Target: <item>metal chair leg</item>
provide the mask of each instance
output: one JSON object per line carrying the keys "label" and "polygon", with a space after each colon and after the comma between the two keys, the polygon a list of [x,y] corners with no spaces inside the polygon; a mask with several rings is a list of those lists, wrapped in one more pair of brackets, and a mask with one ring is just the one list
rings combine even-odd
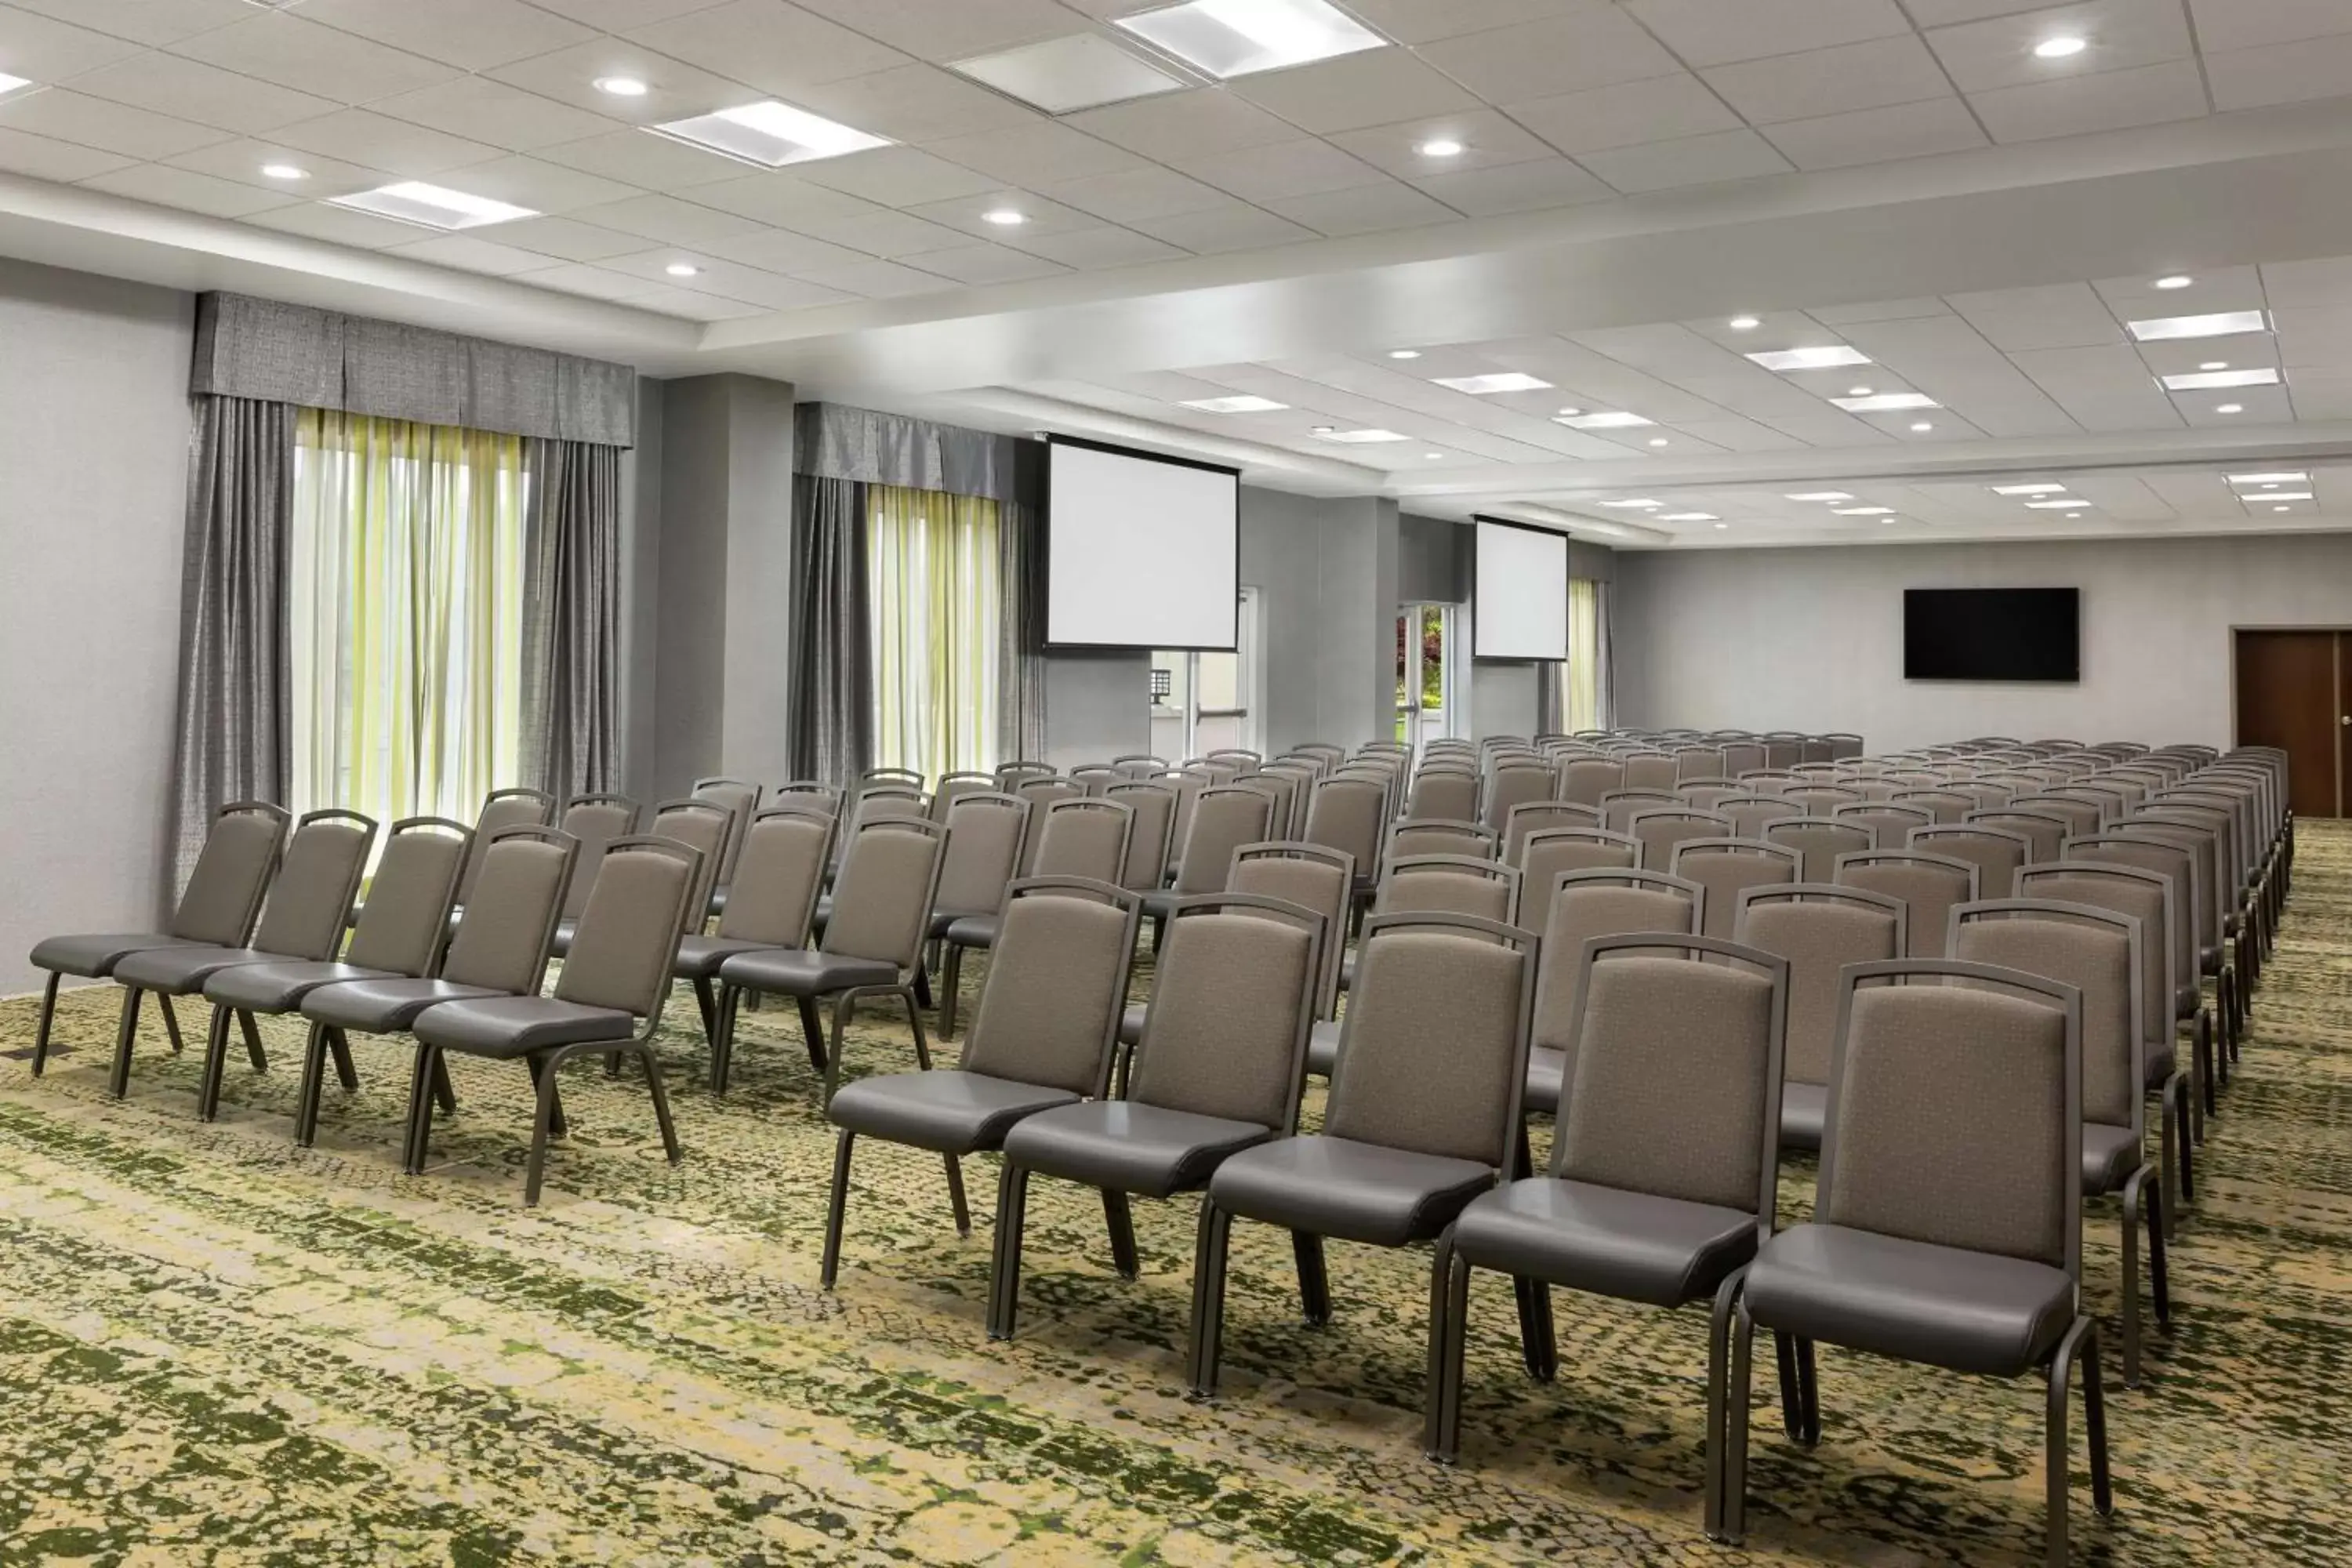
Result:
{"label": "metal chair leg", "polygon": [[1291,1233],[1304,1320],[1311,1327],[1328,1326],[1331,1314],[1323,1238],[1318,1234],[1295,1230]]}
{"label": "metal chair leg", "polygon": [[1717,1289],[1711,1309],[1706,1370],[1706,1429],[1705,1442],[1705,1496],[1704,1531],[1710,1541],[1724,1540],[1724,1479],[1727,1364],[1733,1310],[1746,1272],[1742,1268],[1726,1279]]}
{"label": "metal chair leg", "polygon": [[2125,1386],[2135,1389],[2140,1386],[2141,1370],[2140,1274],[2138,1248],[2141,1196],[2138,1184],[2145,1168],[2127,1182],[2122,1194],[2122,1308],[2124,1373]]}
{"label": "metal chair leg", "polygon": [[531,1139],[526,1164],[525,1207],[535,1206],[540,1197],[556,1097],[557,1081],[563,1053],[559,1049],[537,1063],[536,1079],[538,1093]]}
{"label": "metal chair leg", "polygon": [[812,1068],[821,1074],[829,1074],[832,1057],[827,1047],[822,1013],[814,996],[797,996],[795,1001]]}
{"label": "metal chair leg", "polygon": [[236,1009],[236,1016],[241,1030],[249,1062],[256,1072],[267,1072],[268,1059],[254,1015],[248,1010]]}
{"label": "metal chair leg", "polygon": [[38,1078],[44,1073],[50,1047],[56,1003],[61,977],[58,972],[49,972],[44,985],[37,1020],[31,1068],[32,1076]]}
{"label": "metal chair leg", "polygon": [[2172,1319],[2168,1285],[2168,1231],[2170,1222],[2170,1200],[2158,1184],[2151,1196],[2144,1183],[2141,1196],[2147,1226],[2151,1297],[2158,1327],[2168,1331]]}
{"label": "metal chair leg", "polygon": [[1197,1230],[1188,1384],[1192,1397],[1205,1401],[1215,1397],[1221,1347],[1225,1272],[1232,1219],[1204,1195]]}
{"label": "metal chair leg", "polygon": [[[340,1084],[346,1092],[356,1091],[360,1086],[346,1032],[341,1026],[329,1026],[326,1033],[326,1041],[335,1065]],[[455,1110],[454,1090],[447,1089],[446,1071],[436,1082],[436,1090],[444,1095],[444,1110]]]}
{"label": "metal chair leg", "polygon": [[184,1042],[170,994],[159,991],[156,994],[161,1013],[165,1025],[172,1054],[176,1056],[184,1054]]}
{"label": "metal chair leg", "polygon": [[940,1031],[942,1040],[952,1038],[955,1033],[964,948],[961,944],[950,942],[946,944],[940,1008]]}
{"label": "metal chair leg", "polygon": [[901,991],[907,1005],[919,1068],[925,1071],[930,1070],[932,1064],[918,997],[915,990],[910,987]]}
{"label": "metal chair leg", "polygon": [[1139,1258],[1134,1231],[1130,1202],[1128,1193],[1111,1188],[1103,1188],[1102,1200],[1115,1270],[1123,1280],[1133,1282],[1139,1277]]}
{"label": "metal chair leg", "polygon": [[1514,1276],[1513,1283],[1519,1321],[1523,1361],[1529,1376],[1538,1383],[1549,1384],[1556,1379],[1558,1367],[1557,1342],[1549,1283],[1538,1279]]}
{"label": "metal chair leg", "polygon": [[200,1121],[210,1122],[215,1120],[224,1074],[228,1032],[228,1009],[216,1005],[212,1010],[208,1024],[205,1052],[200,1070],[196,1109]]}
{"label": "metal chair leg", "polygon": [[932,992],[927,969],[919,960],[912,981],[914,1000],[923,1008],[930,1008],[934,1005]]}
{"label": "metal chair leg", "polygon": [[2112,1512],[2112,1495],[2106,1484],[2103,1394],[2097,1371],[2095,1323],[2087,1317],[2076,1319],[2053,1355],[2049,1373],[2045,1438],[2045,1561],[2049,1568],[2067,1568],[2069,1524],[2069,1385],[2074,1365],[2079,1354],[2084,1369],[2086,1423],[2090,1429],[2095,1505],[2103,1516]]}
{"label": "metal chair leg", "polygon": [[314,1144],[320,1113],[324,1073],[325,1040],[329,1026],[314,1021],[310,1024],[306,1040],[301,1078],[297,1104],[295,1134],[298,1147],[308,1148]]}
{"label": "metal chair leg", "polygon": [[1449,1320],[1448,1312],[1455,1256],[1452,1226],[1438,1237],[1433,1253],[1429,1291],[1423,1432],[1423,1457],[1434,1462],[1450,1462],[1444,1427]]}
{"label": "metal chair leg", "polygon": [[959,1156],[953,1153],[942,1153],[953,1214],[960,1238],[969,1238],[971,1229],[971,1219]]}
{"label": "metal chair leg", "polygon": [[127,1093],[131,1053],[143,992],[136,987],[125,987],[125,994],[121,1005],[115,1052],[110,1073],[109,1092],[113,1099],[121,1100]]}
{"label": "metal chair leg", "polygon": [[1727,1393],[1725,1456],[1719,1480],[1723,1489],[1719,1542],[1738,1547],[1744,1539],[1748,1437],[1751,1416],[1751,1389],[1754,1324],[1743,1300],[1736,1308],[1732,1336],[1732,1367]]}
{"label": "metal chair leg", "polygon": [[695,976],[691,983],[707,1043],[715,1047],[718,1025],[718,1004],[711,979],[708,976]]}
{"label": "metal chair leg", "polygon": [[1013,1336],[1017,1319],[1019,1284],[1025,1225],[1025,1199],[1030,1172],[1007,1161],[1001,1167],[989,1309],[988,1335],[992,1340],[1009,1340]]}
{"label": "metal chair leg", "polygon": [[638,1058],[646,1073],[649,1092],[668,1164],[675,1166],[682,1163],[682,1150],[677,1136],[659,1060],[648,1041],[632,1042],[631,1050]]}
{"label": "metal chair leg", "polygon": [[825,1236],[820,1270],[820,1288],[829,1291],[835,1288],[856,1133],[845,1127],[838,1135],[828,1207]]}

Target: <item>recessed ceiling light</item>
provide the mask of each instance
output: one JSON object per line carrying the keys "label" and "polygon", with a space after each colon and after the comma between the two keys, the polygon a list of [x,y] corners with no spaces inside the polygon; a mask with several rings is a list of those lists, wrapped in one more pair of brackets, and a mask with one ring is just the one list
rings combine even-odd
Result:
{"label": "recessed ceiling light", "polygon": [[2173,274],[2161,277],[2154,280],[2153,287],[2162,290],[2175,290],[2190,287],[2195,280],[2189,275]]}
{"label": "recessed ceiling light", "polygon": [[2217,360],[2201,362],[2199,367],[2201,371],[2210,372],[2226,370],[2230,368],[2229,362]]}
{"label": "recessed ceiling light", "polygon": [[1670,444],[1667,437],[1652,437],[1647,444],[1653,447],[1664,447]]}
{"label": "recessed ceiling light", "polygon": [[2273,472],[2234,474],[2226,477],[2231,485],[2303,483],[2307,482],[2309,476],[2305,471],[2277,471]]}
{"label": "recessed ceiling light", "polygon": [[2044,39],[2035,45],[2032,52],[2036,57],[2050,59],[2068,58],[2082,52],[2087,47],[2086,40],[2078,36],[2062,35]]}
{"label": "recessed ceiling light", "polygon": [[1891,393],[1868,396],[1834,398],[1831,400],[1836,406],[1852,413],[1892,412],[1941,406],[1934,399],[1919,393]]}
{"label": "recessed ceiling light", "polygon": [[1573,428],[1586,430],[1637,427],[1653,424],[1652,420],[1633,413],[1623,411],[1600,411],[1580,415],[1558,416],[1554,421]]}
{"label": "recessed ceiling light", "polygon": [[646,96],[650,89],[643,79],[628,76],[615,75],[595,79],[594,85],[598,90],[611,96],[634,99]]}
{"label": "recessed ceiling light", "polygon": [[1678,522],[1717,521],[1717,514],[1711,514],[1701,511],[1662,513],[1658,521]]}
{"label": "recessed ceiling light", "polygon": [[1791,500],[1811,502],[1830,502],[1853,500],[1853,494],[1842,491],[1790,492],[1784,498]]}
{"label": "recessed ceiling light", "polygon": [[1932,422],[1923,421],[1911,423],[1909,428],[1914,433],[1927,433],[1932,431],[1935,427]]}
{"label": "recessed ceiling light", "polygon": [[2067,515],[2067,521],[2080,521],[2083,514],[2079,512],[2069,512]]}
{"label": "recessed ceiling light", "polygon": [[1727,522],[1717,521],[1713,525],[1717,531],[1727,530],[1729,525]]}
{"label": "recessed ceiling light", "polygon": [[1432,378],[1434,384],[1455,391],[1475,395],[1485,395],[1510,392],[1550,389],[1550,383],[1523,373],[1510,372],[1450,378]]}
{"label": "recessed ceiling light", "polygon": [[701,269],[693,264],[683,262],[677,262],[667,265],[665,269],[667,275],[678,278],[688,278],[698,276]]}
{"label": "recessed ceiling light", "polygon": [[1192,85],[1174,73],[1145,60],[1097,33],[1087,31],[948,63],[949,69],[1055,115],[1175,90]]}
{"label": "recessed ceiling light", "polygon": [[1322,0],[1192,0],[1182,4],[1114,19],[1116,26],[1136,34],[1213,76],[1223,79],[1286,67],[1384,46],[1383,38]]}
{"label": "recessed ceiling light", "polygon": [[1407,361],[1421,358],[1421,351],[1409,349],[1390,350],[1388,356],[1393,360]]}
{"label": "recessed ceiling light", "polygon": [[2243,412],[2243,405],[2236,403],[2226,403],[2216,406],[2215,413],[2221,415],[2234,415]]}
{"label": "recessed ceiling light", "polygon": [[1337,427],[1329,425],[1320,425],[1310,427],[1310,434],[1320,436],[1328,436],[1334,434]]}
{"label": "recessed ceiling light", "polygon": [[1856,385],[1849,388],[1849,395],[1858,397],[1865,397],[1874,395],[1874,388],[1868,385]]}
{"label": "recessed ceiling light", "polygon": [[1890,516],[1880,519],[1881,525],[1893,525],[1897,520],[1896,518]]}
{"label": "recessed ceiling light", "polygon": [[2233,371],[2205,372],[2162,376],[2162,384],[2169,391],[2210,390],[2231,387],[2277,384],[2281,380],[2279,372],[2273,369],[2251,369]]}
{"label": "recessed ceiling light", "polygon": [[329,198],[329,203],[436,229],[461,230],[538,216],[535,210],[417,181],[397,183],[369,191]]}
{"label": "recessed ceiling light", "polygon": [[2126,323],[2134,339],[2140,342],[2190,339],[2269,331],[2266,313],[2260,310],[2136,321]]}
{"label": "recessed ceiling light", "polygon": [[774,100],[762,100],[643,129],[761,167],[772,169],[890,145],[889,141]]}
{"label": "recessed ceiling light", "polygon": [[1438,460],[1443,458],[1445,454],[1436,451],[1430,451],[1423,454],[1425,459],[1432,460]]}
{"label": "recessed ceiling light", "polygon": [[2030,510],[2060,510],[2079,509],[2086,503],[2076,498],[2031,500],[2025,503]]}
{"label": "recessed ceiling light", "polygon": [[1742,315],[1732,318],[1727,324],[1732,330],[1741,331],[1754,331],[1761,325],[1760,318],[1750,315]]}
{"label": "recessed ceiling light", "polygon": [[1570,406],[1559,409],[1557,417],[1562,419],[1578,417],[1581,416],[1583,412],[1580,408]]}
{"label": "recessed ceiling light", "polygon": [[1258,413],[1284,410],[1289,405],[1260,396],[1244,395],[1181,401],[1178,405],[1198,411],[1223,414]]}
{"label": "recessed ceiling light", "polygon": [[2288,506],[2281,505],[2273,508],[2274,512],[2285,512],[2291,510]]}
{"label": "recessed ceiling light", "polygon": [[1993,494],[2003,496],[2033,496],[2063,493],[2066,488],[2063,484],[2053,482],[2032,482],[2028,483],[1990,487]]}
{"label": "recessed ceiling light", "polygon": [[259,172],[267,178],[282,181],[299,181],[308,177],[307,171],[290,163],[272,163],[262,165]]}
{"label": "recessed ceiling light", "polygon": [[1628,498],[1599,502],[1602,506],[1611,508],[1654,509],[1663,505],[1661,501],[1649,498]]}
{"label": "recessed ceiling light", "polygon": [[984,221],[999,226],[1017,226],[1028,221],[1025,214],[1011,207],[999,207],[985,211],[982,216]]}
{"label": "recessed ceiling light", "polygon": [[1789,372],[1835,368],[1873,363],[1868,356],[1847,345],[1829,345],[1815,347],[1752,353],[1744,356],[1764,368],[1780,372]]}
{"label": "recessed ceiling light", "polygon": [[2311,500],[2315,499],[2312,491],[2288,491],[2281,490],[2264,494],[2256,498],[2267,501],[2289,502]]}
{"label": "recessed ceiling light", "polygon": [[1883,516],[1890,513],[1895,510],[1887,507],[1865,505],[1853,507],[1841,507],[1832,509],[1835,515],[1851,516]]}
{"label": "recessed ceiling light", "polygon": [[1369,444],[1403,441],[1410,438],[1405,435],[1382,428],[1371,427],[1348,430],[1330,429],[1327,432],[1318,431],[1326,439],[1345,444]]}
{"label": "recessed ceiling light", "polygon": [[1458,156],[1465,151],[1465,145],[1460,141],[1449,138],[1436,138],[1419,143],[1415,148],[1416,153],[1426,157],[1442,159]]}

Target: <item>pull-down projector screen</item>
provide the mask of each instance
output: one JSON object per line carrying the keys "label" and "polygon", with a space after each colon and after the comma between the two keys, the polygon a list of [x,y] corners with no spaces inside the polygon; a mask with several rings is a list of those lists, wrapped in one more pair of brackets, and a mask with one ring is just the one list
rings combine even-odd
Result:
{"label": "pull-down projector screen", "polygon": [[1474,626],[1475,658],[1514,660],[1564,660],[1568,656],[1568,537],[1562,533],[1481,517],[1475,521]]}
{"label": "pull-down projector screen", "polygon": [[1055,437],[1049,446],[1047,642],[1056,647],[1232,651],[1238,638],[1238,470]]}

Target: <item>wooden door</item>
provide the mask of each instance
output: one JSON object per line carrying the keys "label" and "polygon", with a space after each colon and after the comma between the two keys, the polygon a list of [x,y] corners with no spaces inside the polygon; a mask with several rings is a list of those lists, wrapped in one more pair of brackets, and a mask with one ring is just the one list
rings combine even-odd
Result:
{"label": "wooden door", "polygon": [[2237,743],[2277,747],[2289,755],[2291,805],[2298,816],[2343,816],[2347,764],[2352,764],[2352,726],[2346,721],[2352,705],[2352,634],[2330,630],[2239,631],[2236,635]]}

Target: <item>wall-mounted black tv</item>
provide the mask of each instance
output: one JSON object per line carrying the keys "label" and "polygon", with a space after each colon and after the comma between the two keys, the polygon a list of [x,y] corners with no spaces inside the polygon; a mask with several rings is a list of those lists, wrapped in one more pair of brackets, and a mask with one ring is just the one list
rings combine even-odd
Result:
{"label": "wall-mounted black tv", "polygon": [[2029,588],[2025,589],[1908,589],[1905,595],[1905,679],[1912,680],[2075,682],[2080,680],[2080,590],[2074,588]]}

